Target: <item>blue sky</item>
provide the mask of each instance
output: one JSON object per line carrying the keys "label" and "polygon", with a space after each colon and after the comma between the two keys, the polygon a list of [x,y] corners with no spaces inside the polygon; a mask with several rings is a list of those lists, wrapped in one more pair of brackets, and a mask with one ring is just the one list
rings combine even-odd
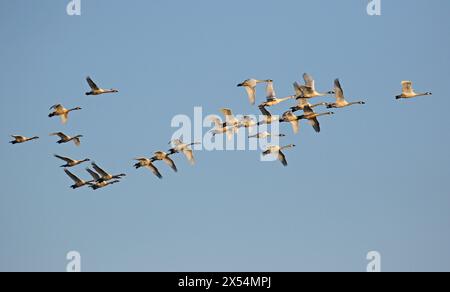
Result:
{"label": "blue sky", "polygon": [[[447,82],[450,76],[449,2],[444,0],[424,1],[383,1],[381,18],[366,15],[366,1],[300,1],[296,0],[196,1],[82,1],[82,17],[68,17],[65,12],[68,1],[16,1],[0,2],[0,120],[0,148],[2,187],[0,199],[0,271],[65,271],[67,251],[75,250],[81,252],[84,271],[365,271],[367,252],[377,249],[382,255],[383,271],[450,271],[450,194],[448,184],[450,169],[450,150]],[[198,165],[190,167],[183,157],[176,158],[180,171],[177,175],[161,165],[165,178],[160,182],[145,170],[134,171],[131,159],[165,148],[174,131],[170,126],[172,116],[179,114],[193,115],[194,106],[202,106],[205,113],[216,114],[221,107],[230,107],[238,113],[259,113],[235,85],[249,77],[274,79],[280,96],[292,94],[292,84],[305,72],[311,72],[321,90],[329,90],[334,78],[339,77],[350,100],[367,100],[367,105],[337,111],[335,116],[322,119],[322,133],[318,134],[305,125],[298,136],[291,135],[283,141],[297,144],[297,149],[287,152],[290,167],[284,168],[278,163],[261,163],[257,152],[196,152]],[[62,164],[51,156],[55,153],[81,159],[89,157],[111,172],[129,173],[123,183],[94,193],[85,188],[75,192],[68,188],[71,182],[58,166]],[[83,107],[82,111],[74,113],[66,126],[47,118],[48,108],[55,103]],[[434,96],[408,101],[395,101],[402,80],[413,80],[418,91],[432,91]],[[120,88],[119,95],[84,97],[86,75],[91,75],[101,86]],[[85,136],[82,146],[58,145],[48,134],[59,130]],[[7,143],[11,134],[40,135],[42,140],[14,147]],[[282,113],[290,104],[275,107],[273,112]],[[82,166],[73,172],[85,176]]]}

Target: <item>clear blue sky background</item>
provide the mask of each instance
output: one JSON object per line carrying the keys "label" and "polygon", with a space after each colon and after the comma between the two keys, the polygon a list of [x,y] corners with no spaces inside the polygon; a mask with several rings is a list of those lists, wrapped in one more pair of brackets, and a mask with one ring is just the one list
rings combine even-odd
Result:
{"label": "clear blue sky background", "polygon": [[[450,176],[449,106],[448,81],[450,77],[449,1],[383,1],[383,17],[369,17],[366,13],[366,1],[285,0],[211,1],[143,1],[82,1],[82,17],[68,17],[65,12],[68,1],[33,1],[17,0],[0,2],[0,138],[1,179],[0,214],[0,271],[64,271],[67,251],[80,251],[84,271],[365,271],[366,254],[374,249],[382,253],[384,271],[450,271]],[[246,94],[235,85],[248,77],[275,79],[279,95],[291,94],[292,81],[300,80],[302,72],[310,72],[317,80],[319,89],[329,90],[335,77],[340,77],[350,99],[366,99],[367,106],[341,110],[334,117],[322,119],[323,133],[317,134],[307,125],[298,136],[290,136],[283,141],[299,145],[287,154],[291,166],[285,169],[278,163],[261,163],[257,152],[197,152],[198,166],[190,167],[182,156],[176,159],[181,171],[177,174],[160,165],[166,179],[159,181],[145,170],[134,171],[131,159],[166,147],[173,132],[169,122],[176,113],[192,115],[194,106],[203,106],[205,113],[217,113],[219,108],[229,107],[240,113],[259,113],[249,105]],[[53,153],[79,158],[90,157],[112,172],[128,172],[128,176],[121,184],[96,192],[85,189],[74,192]],[[393,97],[401,91],[400,82],[406,79],[414,80],[418,91],[433,91],[434,97],[396,102]],[[83,111],[74,113],[66,127],[47,117],[49,107],[56,103],[83,107]],[[118,95],[87,97],[82,94],[88,89],[83,78],[90,75],[105,87],[117,87],[122,91]],[[82,146],[57,145],[48,133],[61,130],[73,134],[85,134]],[[10,134],[40,135],[42,140],[14,147],[8,144]],[[275,112],[282,113],[289,104],[276,107]],[[86,177],[83,166],[73,171]]]}

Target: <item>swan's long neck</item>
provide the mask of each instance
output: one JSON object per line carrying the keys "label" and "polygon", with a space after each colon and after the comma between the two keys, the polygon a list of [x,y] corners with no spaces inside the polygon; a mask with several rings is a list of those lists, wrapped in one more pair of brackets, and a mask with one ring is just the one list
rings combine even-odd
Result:
{"label": "swan's long neck", "polygon": [[430,92],[426,92],[424,93],[420,93],[415,96],[428,96],[433,94]]}
{"label": "swan's long neck", "polygon": [[319,93],[319,96],[326,96],[333,95],[336,93],[333,91],[329,91],[324,93]]}
{"label": "swan's long neck", "polygon": [[349,106],[354,105],[363,105],[366,103],[363,101],[359,101],[357,102],[353,102],[349,103]]}
{"label": "swan's long neck", "polygon": [[316,117],[327,116],[328,115],[332,115],[335,113],[331,112],[327,112],[325,113],[317,114]]}
{"label": "swan's long neck", "polygon": [[289,145],[287,146],[281,147],[278,152],[283,150],[292,148],[295,146],[291,145]]}
{"label": "swan's long neck", "polygon": [[292,99],[293,99],[297,96],[290,96],[283,98],[279,99],[280,102],[282,102]]}
{"label": "swan's long neck", "polygon": [[321,105],[326,106],[329,104],[327,103],[323,102],[325,103],[320,103],[312,105],[309,107],[314,108],[319,106],[323,106]]}

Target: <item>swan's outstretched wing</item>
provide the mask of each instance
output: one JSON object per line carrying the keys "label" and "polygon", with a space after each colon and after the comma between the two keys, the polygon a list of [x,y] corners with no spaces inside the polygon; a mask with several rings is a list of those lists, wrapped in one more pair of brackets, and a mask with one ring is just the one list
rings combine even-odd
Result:
{"label": "swan's outstretched wing", "polygon": [[52,136],[57,136],[61,138],[62,139],[66,140],[70,139],[70,137],[61,132],[56,132],[58,133],[53,133],[49,135]]}
{"label": "swan's outstretched wing", "polygon": [[290,123],[292,126],[294,134],[298,134],[300,129],[300,125],[298,120],[294,120],[296,121],[291,121]]}
{"label": "swan's outstretched wing", "polygon": [[269,118],[273,117],[272,116],[272,115],[264,106],[260,106],[259,109],[263,115]]}
{"label": "swan's outstretched wing", "polygon": [[245,86],[245,89],[248,95],[250,103],[253,105],[256,103],[256,87]]}
{"label": "swan's outstretched wing", "polygon": [[407,95],[415,93],[414,92],[412,85],[412,82],[410,81],[403,81],[402,84],[402,89],[403,93]]}
{"label": "swan's outstretched wing", "polygon": [[88,168],[86,168],[86,170],[92,177],[95,181],[97,181],[101,180],[101,179],[100,175]]}
{"label": "swan's outstretched wing", "polygon": [[76,137],[78,138],[74,138],[73,140],[74,144],[78,147],[81,145],[81,141],[80,138]]}
{"label": "swan's outstretched wing", "polygon": [[68,163],[70,163],[74,161],[75,160],[65,157],[54,154],[56,155],[53,156]]}
{"label": "swan's outstretched wing", "polygon": [[91,77],[88,76],[86,79],[90,87],[93,91],[99,90],[99,88],[96,84],[91,78]]}
{"label": "swan's outstretched wing", "polygon": [[161,174],[154,164],[150,162],[146,165],[146,169],[147,168],[152,171],[152,173],[156,176],[161,179],[163,178]]}
{"label": "swan's outstretched wing", "polygon": [[279,151],[278,154],[278,158],[283,165],[284,166],[288,166],[288,161],[287,163],[286,157],[283,152]]}
{"label": "swan's outstretched wing", "polygon": [[276,93],[274,87],[274,85],[272,81],[271,81],[267,83],[266,92],[267,101],[269,102],[275,100],[276,98]]}
{"label": "swan's outstretched wing", "polygon": [[335,96],[338,102],[342,102],[345,101],[344,92],[343,90],[340,82],[339,79],[336,79],[335,82]]}
{"label": "swan's outstretched wing", "polygon": [[62,124],[66,124],[68,121],[68,113],[66,113],[61,115],[60,116],[61,122]]}
{"label": "swan's outstretched wing", "polygon": [[238,123],[239,122],[233,114],[232,110],[225,108],[223,109],[221,109],[221,111],[225,117],[226,121],[228,125],[234,125]]}
{"label": "swan's outstretched wing", "polygon": [[101,168],[95,163],[92,163],[92,165],[95,171],[97,171],[100,175],[104,177],[109,176],[109,174]]}
{"label": "swan's outstretched wing", "polygon": [[178,170],[175,163],[174,162],[170,157],[167,157],[162,160],[168,165],[176,172],[178,172]]}
{"label": "swan's outstretched wing", "polygon": [[301,85],[297,82],[296,82],[293,84],[296,95],[297,98],[302,96],[303,94],[303,90],[302,92]]}
{"label": "swan's outstretched wing", "polygon": [[308,87],[312,89],[313,90],[315,90],[315,82],[312,76],[307,73],[306,72],[303,76],[305,83],[306,87]]}
{"label": "swan's outstretched wing", "polygon": [[194,151],[190,149],[187,149],[183,150],[183,153],[186,157],[190,163],[190,164],[194,165],[195,163],[195,158],[193,152]]}
{"label": "swan's outstretched wing", "polygon": [[314,119],[310,119],[309,122],[314,129],[317,133],[321,133],[319,132],[321,131],[320,124],[317,118],[312,118]]}
{"label": "swan's outstretched wing", "polygon": [[76,183],[81,183],[84,182],[68,170],[66,169],[64,169],[65,173]]}
{"label": "swan's outstretched wing", "polygon": [[64,107],[60,104],[55,104],[57,105],[53,105],[49,110],[62,110],[63,108]]}

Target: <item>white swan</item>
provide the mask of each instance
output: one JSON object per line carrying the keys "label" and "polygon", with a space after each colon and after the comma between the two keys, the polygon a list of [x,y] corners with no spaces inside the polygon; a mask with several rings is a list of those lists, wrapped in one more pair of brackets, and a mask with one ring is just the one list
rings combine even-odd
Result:
{"label": "white swan", "polygon": [[266,91],[267,95],[267,101],[261,104],[260,106],[265,107],[269,107],[277,105],[285,101],[292,99],[293,99],[297,96],[294,96],[294,95],[283,98],[278,98],[275,91],[274,86],[272,81],[271,81],[267,83],[267,87]]}
{"label": "white swan", "polygon": [[66,124],[68,120],[69,113],[73,111],[77,111],[82,109],[81,107],[77,107],[72,109],[68,109],[64,108],[65,107],[60,104],[58,104],[51,107],[50,110],[53,110],[53,112],[49,114],[50,119],[51,118],[55,116],[60,116],[62,124]]}
{"label": "white swan", "polygon": [[258,126],[266,124],[271,124],[280,119],[276,116],[273,116],[264,106],[260,106],[259,109],[264,117],[264,120],[257,123]]}
{"label": "white swan", "polygon": [[183,142],[183,141],[179,139],[176,139],[168,143],[173,145],[173,148],[169,150],[168,156],[169,155],[180,153],[183,153],[191,164],[194,165],[195,163],[195,158],[193,152],[193,151],[190,147],[192,146],[202,144],[200,143],[193,143],[187,144]]}
{"label": "white swan", "polygon": [[413,88],[413,83],[410,81],[402,81],[402,88],[403,86],[402,94],[397,96],[396,95],[396,99],[408,99],[423,96],[429,96],[433,94],[430,92],[420,93],[416,93]]}
{"label": "white swan", "polygon": [[54,155],[54,157],[55,157],[66,162],[66,165],[64,165],[60,166],[65,168],[74,167],[81,164],[85,162],[89,162],[90,160],[91,159],[78,160],[74,160],[70,158],[57,155]]}
{"label": "white swan", "polygon": [[91,89],[91,91],[90,92],[86,92],[86,95],[98,95],[112,93],[117,93],[120,92],[116,89],[111,89],[109,90],[103,89],[97,86],[95,82],[89,77],[86,78],[86,79]]}
{"label": "white swan", "polygon": [[83,187],[90,184],[94,182],[93,180],[89,181],[85,181],[79,178],[68,170],[66,169],[64,169],[65,173],[76,183],[70,187],[73,189],[75,189]]}
{"label": "white swan", "polygon": [[81,144],[80,138],[84,137],[82,136],[84,135],[78,135],[74,137],[71,137],[61,132],[57,132],[59,133],[53,133],[49,135],[52,136],[56,136],[60,137],[60,139],[57,143],[59,144],[68,143],[72,141],[73,141],[76,146],[80,146]]}
{"label": "white swan", "polygon": [[244,87],[246,90],[251,104],[254,105],[256,101],[256,86],[261,83],[273,82],[271,81],[273,80],[261,80],[253,79],[249,79],[237,85],[239,86],[237,87]]}
{"label": "white swan", "polygon": [[287,136],[283,134],[279,134],[275,135],[270,133],[266,131],[267,132],[262,132],[255,135],[248,136],[250,137],[248,138],[265,139],[271,137],[285,137]]}
{"label": "white swan", "polygon": [[305,73],[303,76],[305,82],[305,86],[300,86],[302,93],[301,97],[309,99],[312,98],[326,96],[334,94],[333,90],[325,93],[322,93],[317,91],[315,86],[315,82],[311,75]]}
{"label": "white swan", "polygon": [[94,190],[97,190],[120,182],[120,180],[108,181],[102,180],[102,177],[101,179],[100,175],[88,168],[86,170],[88,171],[94,180],[91,182],[86,183]]}
{"label": "white swan", "polygon": [[37,137],[28,138],[23,136],[13,135],[11,136],[14,140],[9,142],[9,143],[14,145],[16,144],[20,144],[28,142],[34,140],[39,139],[39,137],[35,136]]}
{"label": "white swan", "polygon": [[318,120],[318,117],[329,115],[334,115],[334,113],[332,112],[327,112],[318,114],[313,111],[309,106],[305,106],[304,109],[304,114],[300,116],[298,116],[292,113],[292,111],[289,111],[283,114],[282,118],[280,120],[281,123],[285,122],[286,123],[291,123],[294,133],[298,133],[299,132],[299,128],[300,126],[299,121],[304,119],[308,120],[311,125],[318,134],[321,130],[320,124]]}
{"label": "white swan", "polygon": [[100,182],[106,181],[107,182],[113,180],[119,180],[124,177],[126,176],[126,174],[112,175],[108,173],[101,168],[95,163],[92,163],[92,166],[97,173],[100,174],[101,178],[97,181]]}
{"label": "white swan", "polygon": [[344,92],[340,83],[339,79],[335,79],[335,92],[336,102],[327,104],[327,108],[343,108],[358,104],[360,105],[364,105],[366,103],[363,101],[353,102],[349,102],[345,100]]}
{"label": "white swan", "polygon": [[282,150],[289,149],[297,146],[292,144],[283,147],[277,146],[269,146],[266,151],[263,152],[263,156],[265,156],[273,154],[277,154],[278,158],[278,159],[284,166],[288,166],[288,163],[285,155],[282,151]]}
{"label": "white swan", "polygon": [[226,134],[229,140],[230,138],[230,141],[232,137],[236,130],[235,127],[231,127],[227,126],[227,123],[223,123],[219,118],[215,117],[210,117],[210,119],[215,125],[214,130],[213,128],[210,132],[212,135],[214,137],[221,134]]}
{"label": "white swan", "polygon": [[334,115],[334,112],[330,112],[320,113],[318,114],[313,111],[314,110],[307,106],[304,109],[304,114],[302,117],[302,119],[307,119],[316,132],[319,133],[321,130],[320,124],[317,118],[323,116],[330,115]]}
{"label": "white swan", "polygon": [[134,167],[137,169],[144,167],[150,170],[156,176],[160,179],[164,178],[163,177],[158,169],[153,163],[150,159],[146,158],[136,158],[134,159],[139,162],[134,165]]}
{"label": "white swan", "polygon": [[153,162],[158,161],[162,161],[166,163],[174,172],[178,172],[176,165],[173,160],[169,157],[170,155],[162,151],[158,151],[154,153],[154,157],[151,158],[152,163]]}
{"label": "white swan", "polygon": [[291,107],[292,112],[303,110],[305,106],[309,106],[310,108],[314,108],[320,106],[324,106],[328,105],[328,104],[324,102],[315,104],[311,104],[309,103],[307,98],[302,97],[303,93],[303,90],[300,84],[296,82],[294,84],[294,89],[296,93],[296,98],[298,102],[297,106],[293,107]]}

